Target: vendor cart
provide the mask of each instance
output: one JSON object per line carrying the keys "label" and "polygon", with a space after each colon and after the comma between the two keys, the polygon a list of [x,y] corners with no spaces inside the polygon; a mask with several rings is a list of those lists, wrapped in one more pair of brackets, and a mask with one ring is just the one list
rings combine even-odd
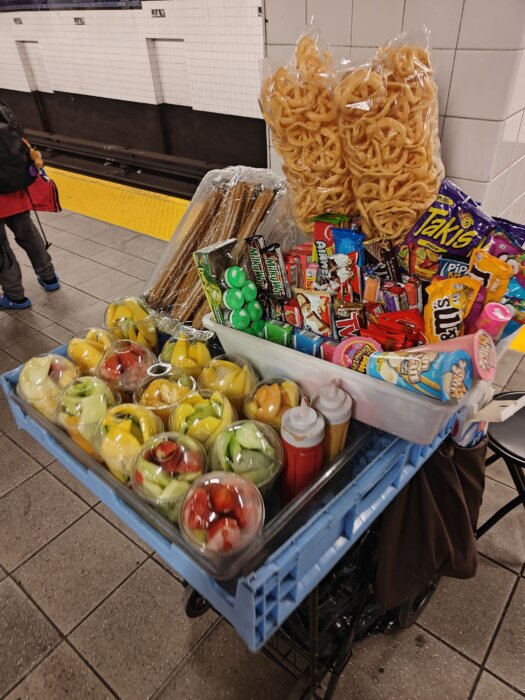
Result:
{"label": "vendor cart", "polygon": [[[3,374],[0,380],[19,428],[27,431],[173,568],[196,593],[189,597],[187,612],[196,616],[209,604],[233,626],[252,652],[263,650],[298,679],[296,696],[330,697],[347,660],[355,637],[377,625],[378,613],[369,596],[374,573],[373,525],[377,518],[439,446],[453,426],[451,418],[429,445],[414,444],[356,421],[352,422],[347,446],[339,456],[311,486],[280,511],[271,500],[267,502],[267,517],[263,535],[219,570],[213,562],[203,557],[185,542],[177,527],[162,517],[73,442],[68,436],[20,398],[16,392],[18,369]],[[408,603],[407,609],[382,618],[382,625],[393,621],[407,625],[412,607],[418,608],[427,595],[427,590],[420,600]],[[65,354],[65,348],[58,348],[57,353]]]}

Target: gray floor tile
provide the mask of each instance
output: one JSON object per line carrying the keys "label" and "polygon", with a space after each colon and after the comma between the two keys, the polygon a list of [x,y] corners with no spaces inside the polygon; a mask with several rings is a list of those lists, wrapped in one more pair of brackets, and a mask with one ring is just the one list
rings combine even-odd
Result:
{"label": "gray floor tile", "polygon": [[475,661],[482,662],[516,579],[515,575],[483,557],[479,557],[477,574],[473,579],[463,580],[444,578],[428,606],[418,621],[424,627]]}
{"label": "gray floor tile", "polygon": [[174,668],[194,646],[216,618],[214,614],[208,613],[201,618],[190,620],[186,617],[182,604],[182,586],[172,577],[153,561],[149,560],[121,586],[84,622],[70,636],[71,642],[119,695],[127,700],[142,699],[154,692]]}
{"label": "gray floor tile", "polygon": [[34,310],[38,313],[61,325],[61,319],[64,314],[68,312],[77,312],[86,308],[92,305],[96,302],[96,298],[80,290],[69,287],[66,287],[54,293],[54,295],[48,295],[44,300],[34,304]]}
{"label": "gray floor tile", "polygon": [[525,609],[525,579],[520,579],[518,585],[497,636],[494,645],[486,663],[486,668],[518,689],[525,694],[524,631]]}
{"label": "gray floor tile", "polygon": [[15,579],[63,633],[67,634],[125,579],[148,555],[127,539],[115,528],[92,510],[55,539],[15,572]]}
{"label": "gray floor tile", "polygon": [[124,290],[137,280],[125,273],[115,270],[108,270],[108,271],[86,282],[79,284],[78,288],[90,293],[91,294],[102,300],[109,299],[114,299],[122,295],[123,290]]}
{"label": "gray floor tile", "polygon": [[[88,281],[108,271],[108,267],[100,263],[92,261],[78,255],[74,255],[74,262],[70,262],[67,268],[62,270],[60,276],[66,283],[73,286],[77,286],[81,283]],[[73,256],[72,252],[67,255]]]}
{"label": "gray floor tile", "polygon": [[0,584],[0,656],[3,670],[0,674],[0,696],[2,696],[24,677],[38,662],[46,656],[59,641],[59,634],[50,624],[31,601],[27,598],[13,581],[6,578]]}
{"label": "gray floor tile", "polygon": [[98,262],[104,263],[104,264],[113,269],[119,269],[124,265],[137,261],[136,257],[109,247],[101,246],[101,251],[93,255],[92,259]]}
{"label": "gray floor tile", "polygon": [[3,351],[0,351],[0,373],[6,372],[12,369],[14,369],[20,364],[18,360],[7,354]]}
{"label": "gray floor tile", "polygon": [[72,336],[72,331],[67,329],[62,326],[55,323],[53,323],[44,329],[44,334],[51,338],[59,344],[64,344],[68,342]]}
{"label": "gray floor tile", "polygon": [[19,342],[35,333],[35,330],[26,324],[12,316],[7,316],[0,319],[0,348],[4,349],[13,344]]}
{"label": "gray floor tile", "polygon": [[166,243],[144,235],[136,236],[135,237],[119,246],[119,250],[151,262],[157,263],[165,250]]}
{"label": "gray floor tile", "polygon": [[120,266],[119,265],[119,270],[123,272],[131,275],[144,281],[148,279],[155,267],[155,263],[142,259],[134,259]]}
{"label": "gray floor tile", "polygon": [[30,308],[28,309],[20,310],[12,312],[14,316],[36,330],[42,330],[53,323],[47,318],[34,311],[34,310]]}
{"label": "gray floor tile", "polygon": [[10,572],[63,530],[87,510],[87,506],[54,478],[43,470],[1,498],[0,505],[0,563]]}
{"label": "gray floor tile", "polygon": [[334,697],[338,700],[347,700],[352,697],[361,700],[434,700],[441,697],[451,700],[467,700],[478,670],[476,666],[434,638],[417,628],[412,628],[403,632],[386,635],[371,636],[356,645],[352,656],[344,672]]}
{"label": "gray floor tile", "polygon": [[181,582],[183,581],[183,577],[176,572],[160,555],[154,553],[153,559],[157,562],[170,573],[174,577]]}
{"label": "gray floor tile", "polygon": [[114,249],[125,251],[125,247],[127,243],[138,235],[137,232],[115,226],[108,225],[107,228],[98,230],[90,234],[90,239]]}
{"label": "gray floor tile", "polygon": [[100,326],[103,324],[105,311],[107,306],[106,302],[93,299],[94,303],[86,308],[76,311],[69,311],[64,313],[61,320],[61,324],[73,333],[78,332],[91,326]]}
{"label": "gray floor tile", "polygon": [[67,643],[63,642],[7,696],[5,700],[70,700],[74,699],[91,700],[106,700],[114,697],[72,648]]}
{"label": "gray floor tile", "polygon": [[149,553],[154,551],[140,538],[126,525],[103,503],[99,503],[95,509],[101,516],[105,518],[145,551]]}
{"label": "gray floor tile", "polygon": [[3,394],[0,394],[0,428],[2,432],[7,433],[13,430],[17,427],[14,417],[10,408],[7,400]]}
{"label": "gray floor tile", "polygon": [[[486,476],[495,480],[511,488],[515,488],[514,483],[509,473],[509,471],[503,459],[500,459],[493,463],[493,464],[486,467]],[[488,451],[488,455],[492,453],[491,451]]]}
{"label": "gray floor tile", "polygon": [[525,391],[525,358],[521,355],[522,359],[514,373],[510,377],[507,382],[505,386],[505,391]]}
{"label": "gray floor tile", "polygon": [[253,700],[266,700],[270,698],[285,698],[294,686],[294,680],[290,674],[279,668],[262,653],[254,654],[250,652],[233,628],[223,621],[215,628],[170,681],[159,695],[159,700],[174,700],[178,698],[197,698],[201,700],[215,700],[219,697],[223,700],[237,700],[241,698]]}
{"label": "gray floor tile", "polygon": [[[478,540],[478,550],[502,564],[514,570],[519,572],[525,560],[525,510],[522,506],[513,510]],[[478,526],[484,523],[490,516],[515,497],[516,491],[502,484],[491,479],[486,479],[483,500],[478,521]]]}
{"label": "gray floor tile", "polygon": [[48,467],[48,471],[50,472],[78,496],[90,506],[94,506],[99,502],[98,498],[75,477],[58,461],[53,461]]}
{"label": "gray floor tile", "polygon": [[[121,296],[140,296],[143,290],[145,282],[141,280],[136,280],[130,285],[125,288],[121,291]],[[113,300],[113,298],[110,294],[105,300],[109,302]]]}
{"label": "gray floor tile", "polygon": [[7,434],[10,438],[35,460],[43,466],[47,466],[56,459],[43,447],[37,441],[32,438],[30,434],[23,430],[16,429]]}
{"label": "gray floor tile", "polygon": [[41,469],[41,465],[20,449],[6,436],[0,436],[0,496],[6,493],[36,473]]}
{"label": "gray floor tile", "polygon": [[483,672],[474,694],[472,700],[518,700],[523,697],[497,679],[489,673]]}
{"label": "gray floor tile", "polygon": [[53,350],[57,347],[57,341],[36,330],[33,335],[18,341],[6,348],[6,351],[20,362],[25,362],[36,355],[49,352]]}
{"label": "gray floor tile", "polygon": [[501,386],[505,386],[523,358],[522,354],[512,350],[508,350],[499,360],[495,379],[495,383]]}
{"label": "gray floor tile", "polygon": [[6,573],[4,569],[0,566],[0,581],[1,581],[6,577]]}

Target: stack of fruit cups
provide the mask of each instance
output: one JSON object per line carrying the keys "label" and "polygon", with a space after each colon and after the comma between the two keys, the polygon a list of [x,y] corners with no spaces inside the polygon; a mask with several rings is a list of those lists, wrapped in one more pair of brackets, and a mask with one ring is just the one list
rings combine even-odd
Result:
{"label": "stack of fruit cups", "polygon": [[63,389],[80,374],[75,364],[65,357],[54,354],[48,354],[34,357],[25,363],[21,369],[17,385],[17,393],[30,404],[51,421],[55,421],[57,404]]}
{"label": "stack of fruit cups", "polygon": [[208,348],[208,344],[215,334],[211,331],[197,330],[181,324],[180,328],[176,332],[165,344],[159,358],[163,362],[169,363],[174,367],[180,368],[197,380],[204,366],[206,366],[211,359],[211,355]]}
{"label": "stack of fruit cups", "polygon": [[236,410],[238,415],[242,415],[246,396],[253,392],[258,381],[257,375],[248,361],[238,355],[228,354],[213,358],[203,369],[198,379],[197,385],[200,390],[220,391],[228,398]]}
{"label": "stack of fruit cups", "polygon": [[103,460],[111,473],[120,481],[124,483],[129,479],[131,467],[142,445],[146,443],[149,439],[163,431],[163,422],[149,408],[129,403],[124,403],[111,408],[97,426],[95,433],[93,444],[96,451]]}
{"label": "stack of fruit cups", "polygon": [[57,407],[56,420],[57,424],[64,428],[74,442],[87,452],[94,457],[98,456],[93,446],[93,441],[97,425],[105,416],[108,410],[118,403],[118,399],[104,382],[96,377],[84,376],[76,379],[65,388],[60,397]]}
{"label": "stack of fruit cups", "polygon": [[282,415],[291,408],[298,406],[303,395],[298,385],[289,379],[274,377],[260,381],[254,392],[245,399],[244,412],[247,418],[267,424],[276,430],[280,431]]}
{"label": "stack of fruit cups", "polygon": [[169,426],[169,419],[172,409],[185,397],[194,392],[196,385],[194,378],[188,375],[181,369],[172,367],[168,364],[162,362],[155,364],[148,368],[146,377],[134,394],[134,401],[151,409],[163,422],[167,430]]}
{"label": "stack of fruit cups", "polygon": [[115,329],[119,331],[123,338],[136,342],[141,345],[156,353],[158,349],[158,337],[154,317],[154,315],[145,308],[142,301],[136,297],[120,297],[109,304],[106,310],[104,324],[106,328]]}
{"label": "stack of fruit cups", "polygon": [[248,420],[243,420],[232,424],[217,436],[210,452],[210,463],[212,469],[233,472],[249,480],[255,484],[263,496],[269,493],[283,466],[283,450],[281,442],[276,432],[269,426],[259,422]]}
{"label": "stack of fruit cups", "polygon": [[133,464],[130,479],[132,488],[143,499],[155,507],[158,512],[172,522],[178,523],[183,500],[194,480],[206,471],[206,453],[201,444],[189,437],[181,434],[168,432],[159,435],[149,440],[140,450]]}
{"label": "stack of fruit cups", "polygon": [[80,371],[83,375],[93,375],[95,372],[105,350],[109,348],[118,338],[113,330],[105,329],[96,327],[92,327],[82,332],[77,336],[70,339],[67,346],[68,357],[79,367]]}
{"label": "stack of fruit cups", "polygon": [[221,393],[202,390],[192,394],[181,400],[171,413],[169,424],[170,430],[188,435],[201,443],[207,451],[211,448],[218,434],[232,423],[237,420],[237,415],[229,400]]}
{"label": "stack of fruit cups", "polygon": [[129,340],[118,340],[105,350],[96,371],[97,376],[107,383],[112,390],[125,394],[132,395],[140,386],[147,376],[148,369],[157,362],[155,355],[149,349]]}
{"label": "stack of fruit cups", "polygon": [[186,540],[208,557],[220,563],[228,554],[237,553],[245,548],[257,537],[261,534],[264,522],[264,505],[261,495],[251,482],[234,474],[222,472],[211,472],[197,479],[193,484],[185,498],[182,507],[180,522],[181,531]]}

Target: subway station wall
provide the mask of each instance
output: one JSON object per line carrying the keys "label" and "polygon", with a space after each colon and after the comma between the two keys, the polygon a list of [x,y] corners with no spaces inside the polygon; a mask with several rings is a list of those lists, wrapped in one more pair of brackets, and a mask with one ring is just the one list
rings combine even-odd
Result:
{"label": "subway station wall", "polygon": [[264,56],[264,31],[261,5],[255,0],[150,0],[135,10],[81,10],[0,12],[0,96],[13,107],[26,127],[79,138],[226,164],[241,163],[265,167],[267,160],[266,133],[257,102],[259,87],[259,60]]}

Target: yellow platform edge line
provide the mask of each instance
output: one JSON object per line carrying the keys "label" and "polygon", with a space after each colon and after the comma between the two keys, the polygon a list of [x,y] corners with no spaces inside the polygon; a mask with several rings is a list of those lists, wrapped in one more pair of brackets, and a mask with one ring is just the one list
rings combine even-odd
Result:
{"label": "yellow platform edge line", "polygon": [[161,240],[169,240],[186,211],[189,202],[183,199],[122,184],[51,167],[46,167],[46,171],[57,185],[62,208],[96,219],[154,237]]}

